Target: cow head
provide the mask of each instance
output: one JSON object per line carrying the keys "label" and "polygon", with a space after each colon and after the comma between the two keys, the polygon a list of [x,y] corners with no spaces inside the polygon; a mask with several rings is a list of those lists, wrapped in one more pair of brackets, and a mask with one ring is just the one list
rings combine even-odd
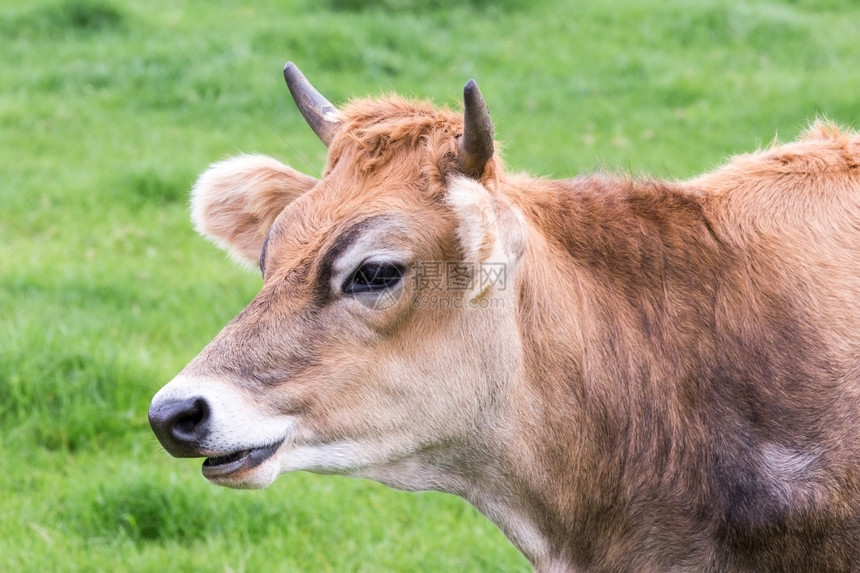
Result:
{"label": "cow head", "polygon": [[198,229],[237,259],[260,268],[264,282],[258,295],[179,375],[155,395],[149,413],[151,426],[168,453],[181,457],[204,457],[203,474],[212,482],[233,487],[264,487],[285,471],[304,470],[365,476],[405,489],[456,489],[456,480],[483,451],[487,428],[498,426],[493,419],[506,416],[502,395],[516,381],[521,355],[515,317],[515,268],[525,249],[526,226],[518,209],[498,189],[502,168],[493,151],[492,124],[475,82],[465,87],[465,116],[396,98],[355,101],[339,112],[312,88],[294,65],[287,63],[284,76],[302,114],[330,151],[321,181],[264,156],[240,156],[214,165],[197,180],[192,195],[192,216]]}

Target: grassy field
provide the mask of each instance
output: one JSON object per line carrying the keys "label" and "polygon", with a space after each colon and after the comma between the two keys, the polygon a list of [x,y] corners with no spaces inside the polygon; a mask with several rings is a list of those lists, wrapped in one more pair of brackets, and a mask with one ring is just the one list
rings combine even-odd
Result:
{"label": "grassy field", "polygon": [[713,0],[582,1],[324,0],[265,1],[241,6],[224,1],[2,0],[0,7],[0,435],[0,571],[524,571],[529,566],[491,524],[460,500],[440,494],[404,494],[366,482],[305,474],[283,476],[267,491],[237,492],[209,486],[199,474],[199,462],[168,459],[149,430],[145,415],[151,397],[254,296],[261,279],[237,268],[190,230],[185,197],[194,178],[208,163],[239,151],[268,153],[317,175],[326,151],[293,108],[280,73],[285,60],[294,60],[331,101],[394,91],[456,107],[466,79],[476,77],[489,104],[509,168],[560,177],[601,169],[680,178],[714,167],[729,155],[793,137],[818,115],[855,126],[860,118],[860,3],[856,0],[767,0],[730,3]]}

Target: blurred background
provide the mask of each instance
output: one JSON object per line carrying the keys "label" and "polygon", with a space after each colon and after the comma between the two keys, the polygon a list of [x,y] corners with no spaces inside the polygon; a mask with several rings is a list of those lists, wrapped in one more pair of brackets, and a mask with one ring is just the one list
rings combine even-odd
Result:
{"label": "blurred background", "polygon": [[860,4],[857,0],[671,0],[567,1],[531,0],[319,0],[259,1],[242,6],[226,1],[1,0],[0,16],[0,571],[528,571],[528,564],[492,525],[462,501],[442,494],[405,494],[359,480],[301,474],[283,476],[267,491],[237,492],[211,486],[200,476],[199,461],[169,459],[152,436],[145,415],[152,394],[186,364],[256,294],[260,276],[239,269],[190,229],[186,198],[193,180],[209,163],[239,152],[262,152],[318,177],[326,151],[298,114],[283,83],[282,64],[292,59],[331,102],[394,92],[459,108],[463,84],[475,77],[490,108],[508,167],[554,178],[600,170],[682,179],[718,166],[729,156],[793,138],[818,116],[854,127],[860,119]]}

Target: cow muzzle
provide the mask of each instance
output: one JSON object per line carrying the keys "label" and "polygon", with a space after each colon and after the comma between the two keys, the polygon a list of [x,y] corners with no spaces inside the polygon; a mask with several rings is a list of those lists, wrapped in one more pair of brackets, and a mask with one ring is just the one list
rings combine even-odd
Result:
{"label": "cow muzzle", "polygon": [[[259,405],[250,401],[234,385],[180,376],[155,395],[149,410],[149,421],[153,431],[161,444],[171,456],[183,458],[205,458],[202,468],[203,475],[214,482],[235,487],[263,487],[277,475],[279,466],[275,459],[280,448],[292,433],[294,421],[291,417],[272,415]],[[261,473],[262,466],[269,468]]]}

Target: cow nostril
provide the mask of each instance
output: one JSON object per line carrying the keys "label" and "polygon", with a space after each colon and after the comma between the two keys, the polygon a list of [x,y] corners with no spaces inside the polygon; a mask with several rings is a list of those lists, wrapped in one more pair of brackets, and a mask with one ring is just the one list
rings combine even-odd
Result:
{"label": "cow nostril", "polygon": [[209,410],[207,403],[201,399],[197,399],[189,409],[183,412],[176,420],[174,424],[175,431],[184,436],[193,435],[208,418]]}
{"label": "cow nostril", "polygon": [[158,402],[152,405],[149,412],[149,418],[151,426],[158,439],[168,452],[175,456],[182,457],[195,457],[200,455],[200,448],[209,431],[209,421],[211,414],[211,409],[207,401],[201,397],[196,397],[184,400],[170,400]]}

